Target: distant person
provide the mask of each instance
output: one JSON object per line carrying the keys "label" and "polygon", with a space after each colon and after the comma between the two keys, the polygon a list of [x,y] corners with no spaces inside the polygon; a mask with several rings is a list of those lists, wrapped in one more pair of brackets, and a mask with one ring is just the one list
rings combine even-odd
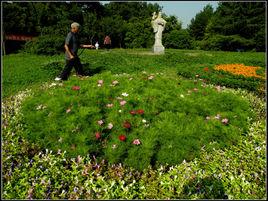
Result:
{"label": "distant person", "polygon": [[78,76],[82,76],[83,74],[83,70],[82,65],[79,58],[77,54],[79,47],[86,48],[94,48],[94,46],[92,45],[84,45],[80,44],[80,41],[78,33],[80,28],[80,25],[77,23],[75,22],[71,24],[71,30],[67,35],[65,42],[64,49],[65,47],[65,54],[66,64],[63,70],[60,75],[60,76],[55,78],[56,81],[63,80],[67,80],[73,67],[74,67]]}
{"label": "distant person", "polygon": [[105,50],[110,50],[111,46],[111,38],[107,35],[104,40],[104,47],[107,49]]}
{"label": "distant person", "polygon": [[98,40],[95,44],[96,51],[97,49],[98,51],[99,45]]}

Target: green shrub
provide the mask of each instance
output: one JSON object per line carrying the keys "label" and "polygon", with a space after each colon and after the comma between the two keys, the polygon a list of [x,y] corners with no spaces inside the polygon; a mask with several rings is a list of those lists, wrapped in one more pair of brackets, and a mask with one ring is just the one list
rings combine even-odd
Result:
{"label": "green shrub", "polygon": [[[185,160],[191,160],[199,155],[200,148],[212,141],[218,142],[220,147],[229,146],[236,143],[242,133],[246,133],[247,127],[246,120],[248,116],[252,116],[248,103],[237,97],[230,94],[220,93],[213,89],[203,87],[201,81],[188,81],[172,76],[156,74],[151,75],[146,73],[112,75],[109,71],[83,80],[72,77],[63,84],[51,84],[37,91],[33,97],[26,100],[23,106],[24,124],[28,132],[24,134],[27,139],[38,144],[42,147],[57,151],[58,149],[65,150],[70,157],[89,154],[106,159],[110,164],[121,163],[141,170],[149,165],[166,164],[175,165]],[[226,126],[221,122],[225,117],[229,122]],[[125,135],[126,141],[120,141],[119,135]],[[104,80],[104,85],[98,86],[98,80]],[[80,90],[72,90],[72,86],[79,86]],[[130,114],[132,110],[141,112],[139,114]],[[111,83],[115,80],[119,82],[114,87]],[[125,105],[119,105],[122,100],[126,101]],[[98,125],[99,120],[104,121],[103,125]],[[137,138],[140,144],[133,144]],[[213,118],[219,114],[219,120]],[[126,122],[130,124],[129,127],[125,127]],[[108,129],[110,123],[114,126]],[[110,107],[106,104],[114,104]],[[96,137],[98,131],[100,136]],[[124,97],[124,93],[129,94]],[[174,154],[170,155],[171,150]]]}
{"label": "green shrub", "polygon": [[165,36],[163,38],[163,43],[166,48],[184,49],[191,49],[192,47],[192,39],[189,34],[187,30],[173,30]]}
{"label": "green shrub", "polygon": [[64,38],[62,37],[50,34],[48,35],[46,35],[40,36],[36,39],[32,41],[27,42],[25,45],[24,50],[27,52],[35,54],[47,55],[51,55],[63,53],[64,51]]}
{"label": "green shrub", "polygon": [[202,50],[214,50],[233,51],[242,51],[251,50],[254,46],[254,41],[249,39],[246,39],[240,36],[236,35],[225,36],[221,35],[212,35],[214,36],[209,36],[209,37],[198,43]]}

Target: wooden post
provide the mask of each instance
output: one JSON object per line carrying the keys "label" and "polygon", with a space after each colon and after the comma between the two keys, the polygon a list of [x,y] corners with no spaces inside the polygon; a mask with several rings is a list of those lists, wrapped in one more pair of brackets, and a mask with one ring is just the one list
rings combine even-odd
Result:
{"label": "wooden post", "polygon": [[3,40],[2,45],[3,51],[3,55],[6,55],[5,40]]}

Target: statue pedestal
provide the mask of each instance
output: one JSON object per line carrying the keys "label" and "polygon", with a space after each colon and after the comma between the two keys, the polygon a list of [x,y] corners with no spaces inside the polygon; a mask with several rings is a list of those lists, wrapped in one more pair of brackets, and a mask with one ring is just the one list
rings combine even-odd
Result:
{"label": "statue pedestal", "polygon": [[162,54],[164,54],[164,49],[165,49],[163,45],[154,45],[153,48],[153,53]]}

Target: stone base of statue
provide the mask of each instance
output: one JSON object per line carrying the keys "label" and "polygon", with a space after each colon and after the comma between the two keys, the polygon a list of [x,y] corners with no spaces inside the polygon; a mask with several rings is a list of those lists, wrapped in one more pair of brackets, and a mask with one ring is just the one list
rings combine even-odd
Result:
{"label": "stone base of statue", "polygon": [[163,45],[154,45],[153,48],[153,53],[160,54],[164,54],[164,51],[165,49]]}

